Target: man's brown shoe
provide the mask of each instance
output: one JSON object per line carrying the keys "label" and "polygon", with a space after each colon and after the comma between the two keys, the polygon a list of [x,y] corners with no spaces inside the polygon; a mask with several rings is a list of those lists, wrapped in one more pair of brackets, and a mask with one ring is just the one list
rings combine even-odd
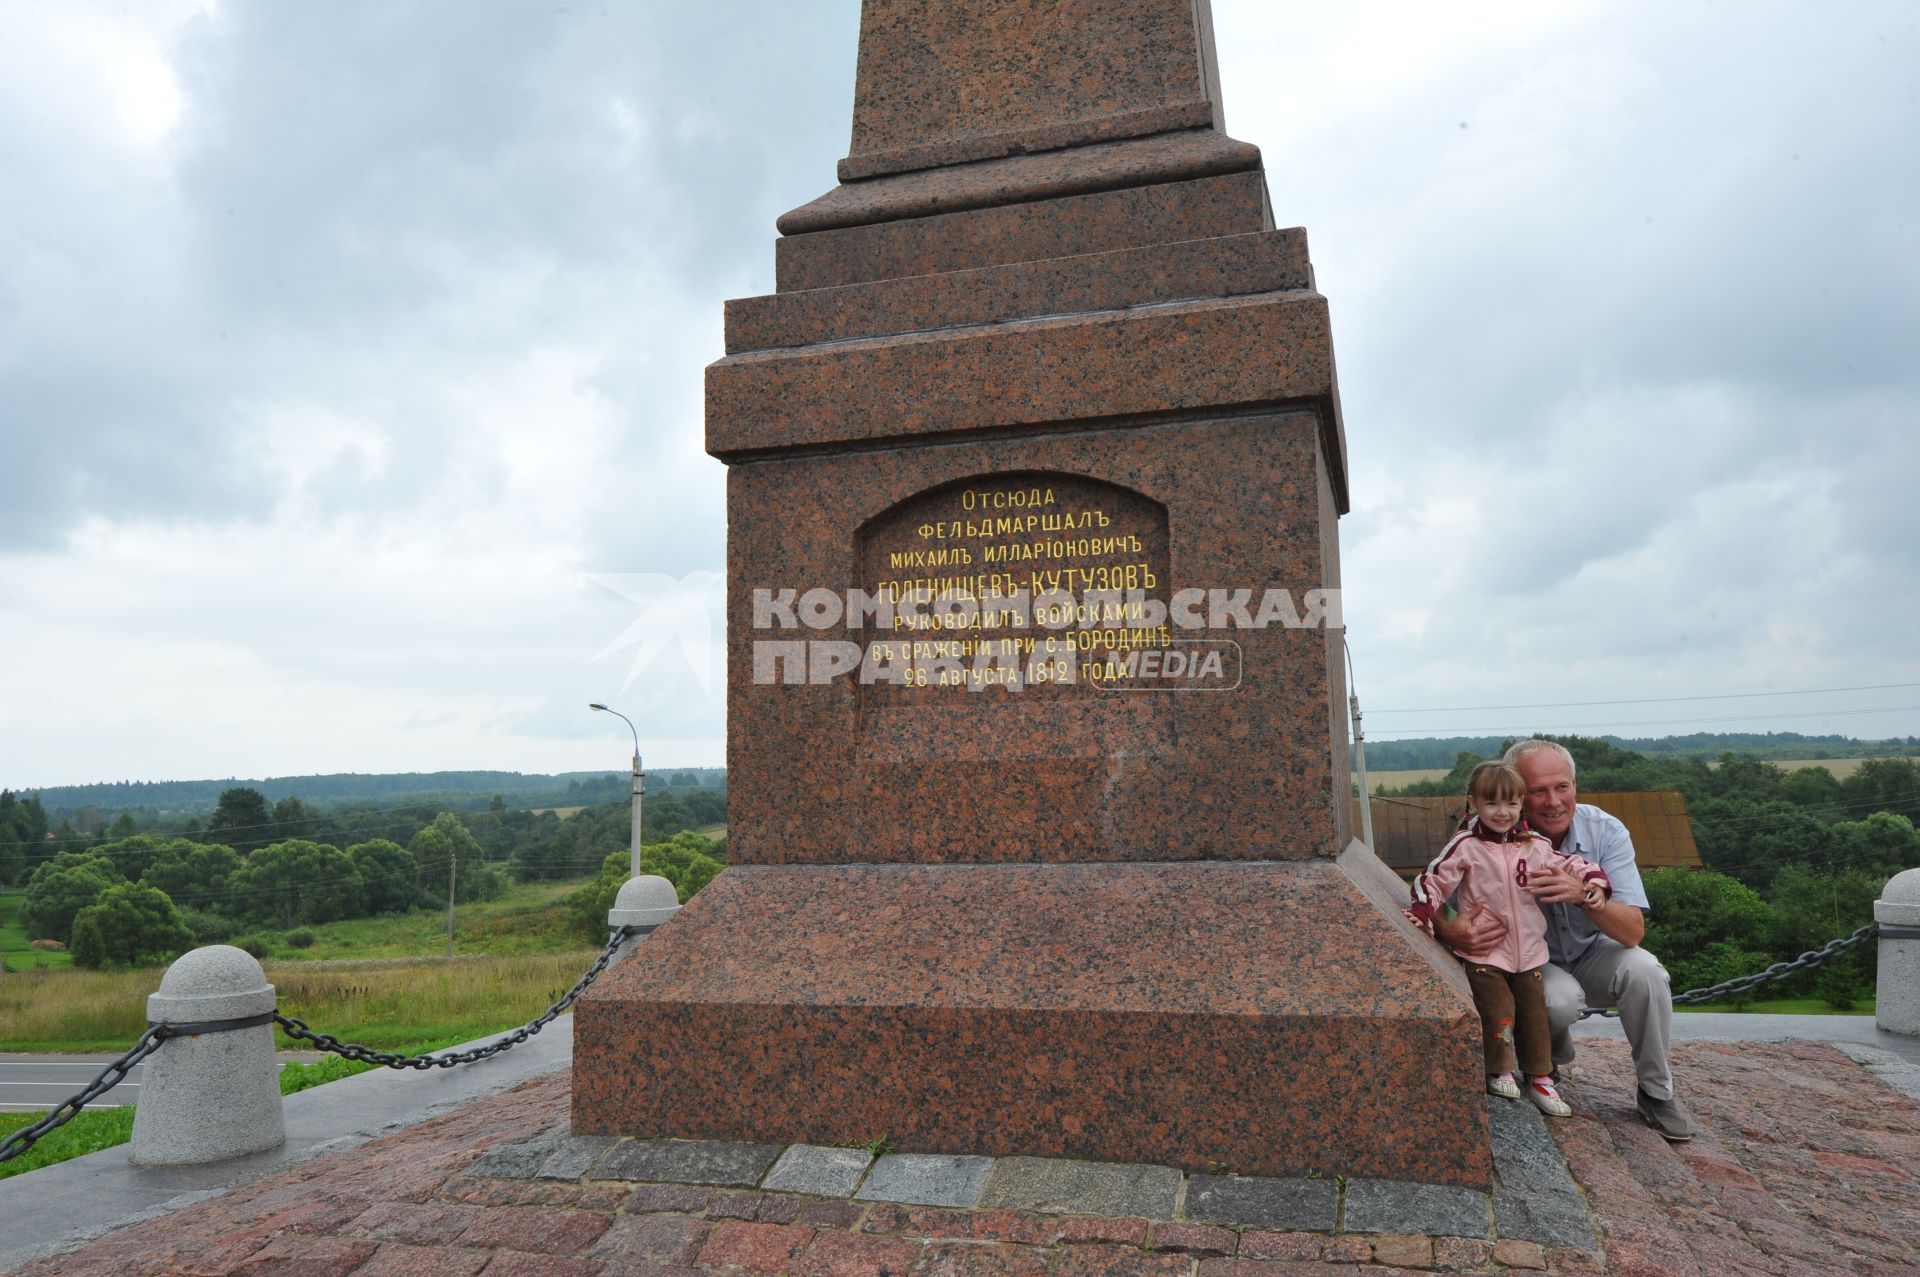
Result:
{"label": "man's brown shoe", "polygon": [[1643,1088],[1637,1090],[1636,1109],[1644,1121],[1670,1142],[1685,1142],[1694,1136],[1693,1124],[1688,1114],[1676,1099],[1659,1100],[1651,1096]]}

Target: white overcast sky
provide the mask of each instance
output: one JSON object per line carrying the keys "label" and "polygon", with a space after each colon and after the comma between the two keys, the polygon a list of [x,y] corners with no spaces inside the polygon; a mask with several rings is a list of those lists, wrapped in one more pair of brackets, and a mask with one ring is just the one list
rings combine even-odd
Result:
{"label": "white overcast sky", "polygon": [[[608,699],[637,719],[650,766],[724,762],[718,607],[724,549],[723,467],[702,453],[701,368],[720,354],[722,299],[771,291],[775,216],[827,190],[848,139],[858,8],[835,3],[283,4],[0,2],[0,782],[6,786],[337,771],[620,768],[625,729],[585,705]],[[1228,129],[1262,148],[1278,223],[1305,226],[1335,321],[1355,509],[1342,523],[1347,616],[1372,736],[1552,727],[1644,735],[1710,729],[1920,733],[1920,688],[1470,713],[1458,708],[1920,684],[1920,499],[1920,9],[1910,3],[1300,3],[1216,0]]]}

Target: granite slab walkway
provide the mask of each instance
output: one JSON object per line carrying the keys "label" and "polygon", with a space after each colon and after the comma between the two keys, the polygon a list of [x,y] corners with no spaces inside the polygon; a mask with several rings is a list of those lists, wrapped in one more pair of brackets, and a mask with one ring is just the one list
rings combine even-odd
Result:
{"label": "granite slab walkway", "polygon": [[557,1072],[398,1134],[311,1161],[17,1269],[18,1277],[146,1277],[163,1274],[329,1277],[435,1274],[496,1277],[685,1277],[692,1272],[804,1277],[1099,1277],[1266,1277],[1432,1271],[1594,1274],[1920,1274],[1920,1106],[1900,1088],[1911,1065],[1861,1047],[1862,1062],[1828,1045],[1689,1042],[1676,1049],[1678,1078],[1704,1129],[1691,1145],[1668,1146],[1633,1115],[1631,1065],[1622,1044],[1587,1041],[1567,1083],[1576,1116],[1544,1123],[1522,1106],[1493,1101],[1499,1188],[1491,1195],[1370,1181],[1278,1180],[1030,1159],[872,1157],[864,1150],[567,1137],[567,1073]]}

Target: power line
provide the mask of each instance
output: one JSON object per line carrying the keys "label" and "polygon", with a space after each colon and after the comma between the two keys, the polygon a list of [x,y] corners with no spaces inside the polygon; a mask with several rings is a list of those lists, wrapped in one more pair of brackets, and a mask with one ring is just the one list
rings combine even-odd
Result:
{"label": "power line", "polygon": [[1722,716],[1668,720],[1608,721],[1578,723],[1534,724],[1524,728],[1472,727],[1430,727],[1418,729],[1380,729],[1375,733],[1409,737],[1514,736],[1529,731],[1561,731],[1577,729],[1598,728],[1611,730],[1626,727],[1662,726],[1751,721],[1772,721],[1784,718],[1826,718],[1920,711],[1920,706],[1892,706],[1857,709],[1810,711],[1740,716]]}
{"label": "power line", "polygon": [[1760,692],[1573,702],[1475,706],[1431,707],[1420,709],[1374,709],[1367,711],[1373,714],[1390,713],[1461,712],[1587,707],[1636,704],[1651,704],[1838,693],[1873,690],[1907,689],[1920,687],[1920,683],[1896,683],[1892,684]]}

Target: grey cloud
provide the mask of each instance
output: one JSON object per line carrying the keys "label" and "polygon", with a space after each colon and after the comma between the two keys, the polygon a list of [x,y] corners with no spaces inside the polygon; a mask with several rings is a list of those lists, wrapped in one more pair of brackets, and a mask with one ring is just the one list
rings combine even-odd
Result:
{"label": "grey cloud", "polygon": [[[59,356],[29,368],[0,366],[0,441],[7,449],[0,545],[52,545],[90,513],[259,518],[285,495],[254,463],[255,411],[276,401],[304,400],[371,424],[392,446],[383,478],[339,472],[309,490],[351,510],[407,503],[462,445],[462,425],[402,382],[414,372],[451,379],[553,340],[592,346],[613,316],[648,353],[610,351],[598,381],[628,423],[612,461],[621,470],[653,467],[667,430],[698,432],[698,410],[660,420],[657,378],[621,375],[621,366],[649,353],[681,365],[697,391],[698,364],[718,353],[718,305],[729,292],[770,288],[772,218],[829,185],[851,95],[854,8],[761,3],[714,11],[679,6],[500,9],[460,5],[225,6],[188,24],[174,63],[188,105],[167,153],[172,175],[139,191],[168,213],[83,201],[70,157],[0,130],[0,154],[22,154],[45,191],[41,217],[20,220],[7,256],[67,262],[80,287],[4,272],[0,331],[48,344]],[[55,305],[114,317],[89,334],[30,330]],[[681,334],[686,313],[712,314],[711,349],[689,346]],[[486,458],[462,458],[484,480]]]}

